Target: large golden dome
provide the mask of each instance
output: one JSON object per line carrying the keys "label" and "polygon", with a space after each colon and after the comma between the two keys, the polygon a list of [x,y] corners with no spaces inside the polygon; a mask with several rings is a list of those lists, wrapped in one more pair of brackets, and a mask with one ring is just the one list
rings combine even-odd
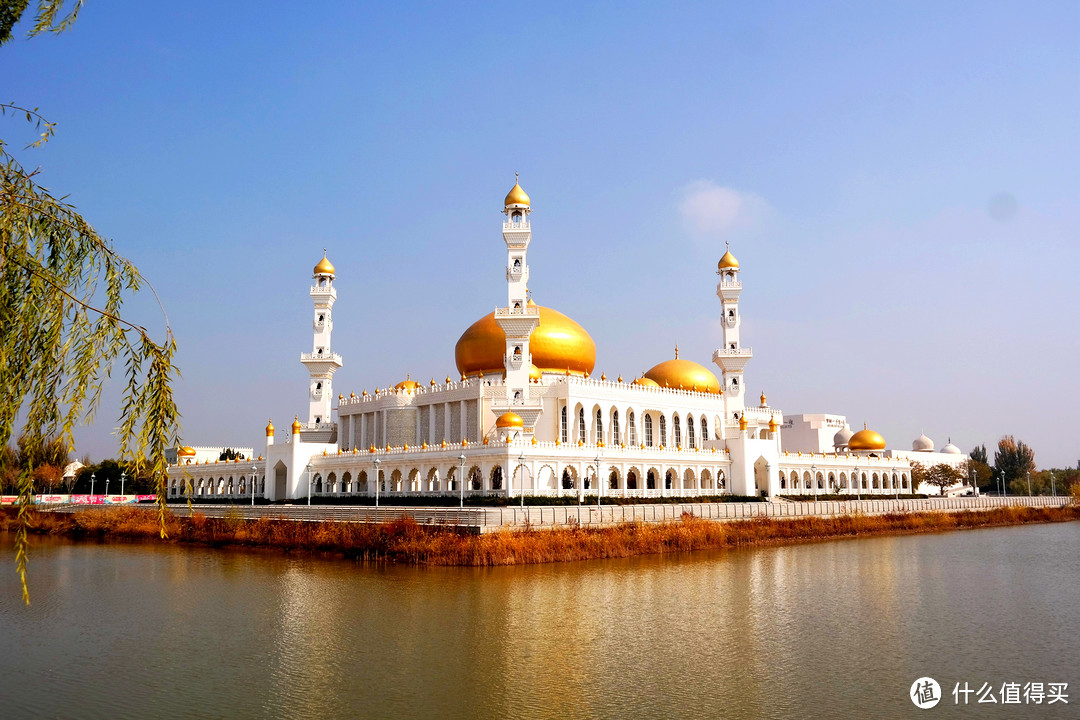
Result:
{"label": "large golden dome", "polygon": [[[595,366],[596,346],[589,334],[576,322],[559,312],[539,305],[540,324],[531,333],[529,346],[533,364],[543,372],[567,372],[579,375],[589,375]],[[506,337],[497,323],[492,312],[472,324],[460,337],[455,347],[455,360],[459,372],[466,376],[503,373],[505,368]]]}
{"label": "large golden dome", "polygon": [[874,431],[865,428],[855,433],[848,441],[847,445],[849,450],[857,451],[882,450],[886,449],[886,442],[882,435]]}
{"label": "large golden dome", "polygon": [[644,377],[655,381],[659,386],[677,389],[692,390],[717,394],[721,393],[721,386],[715,375],[705,367],[695,362],[677,358],[660,363],[645,373]]}

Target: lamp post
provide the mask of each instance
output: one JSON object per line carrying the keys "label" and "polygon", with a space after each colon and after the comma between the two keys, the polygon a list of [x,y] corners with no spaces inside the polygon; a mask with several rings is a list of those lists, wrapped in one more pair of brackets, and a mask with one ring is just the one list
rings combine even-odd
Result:
{"label": "lamp post", "polygon": [[521,507],[524,508],[524,498],[525,494],[524,481],[524,471],[525,457],[523,451],[518,458],[518,469],[521,473],[520,478],[520,483],[519,487],[521,496]]}
{"label": "lamp post", "polygon": [[977,496],[978,492],[977,490],[976,477],[976,472],[973,466],[971,469],[972,493],[973,497]]}
{"label": "lamp post", "polygon": [[307,503],[310,507],[311,503],[311,497],[313,481],[312,474],[313,467],[310,463],[306,466],[306,470],[308,475],[308,492]]}
{"label": "lamp post", "polygon": [[458,458],[459,462],[459,474],[458,478],[459,490],[459,507],[463,508],[464,490],[464,470],[466,459],[466,457],[463,452]]}
{"label": "lamp post", "polygon": [[121,495],[125,495],[124,490],[126,475],[126,471],[123,471],[121,477],[122,488],[121,491]]}
{"label": "lamp post", "polygon": [[1051,481],[1052,489],[1052,496],[1056,497],[1056,493],[1055,478],[1053,471],[1049,471],[1049,476]]}
{"label": "lamp post", "polygon": [[858,463],[856,462],[854,471],[855,477],[855,482],[857,489],[857,497],[861,502],[861,478],[859,475],[859,470]]}
{"label": "lamp post", "polygon": [[258,467],[254,464],[251,469],[251,485],[250,489],[251,497],[251,505],[254,506],[255,504],[255,496],[257,481],[257,475]]}
{"label": "lamp post", "polygon": [[97,473],[92,473],[91,476],[91,481],[92,485],[91,490],[91,498],[94,494],[94,485],[96,474]]}
{"label": "lamp post", "polygon": [[892,475],[895,493],[896,500],[898,501],[899,497],[899,484],[897,479],[896,470],[897,469],[893,468]]}
{"label": "lamp post", "polygon": [[813,487],[814,491],[815,501],[817,500],[818,491],[818,485],[816,469],[816,463],[812,463],[811,471]]}
{"label": "lamp post", "polygon": [[1027,484],[1028,488],[1028,493],[1030,497],[1032,494],[1031,490],[1030,475],[1030,471],[1029,469],[1026,473]]}
{"label": "lamp post", "polygon": [[598,453],[594,460],[596,472],[595,473],[595,479],[597,486],[597,502],[598,510],[600,507],[602,486],[600,476],[600,467],[601,459]]}
{"label": "lamp post", "polygon": [[376,457],[374,461],[375,475],[375,504],[376,510],[379,506],[379,496],[381,484],[381,474],[380,467],[382,462],[380,458]]}
{"label": "lamp post", "polygon": [[106,502],[109,494],[108,489],[108,487],[110,479],[107,475],[106,480],[106,493],[105,491],[106,500]]}

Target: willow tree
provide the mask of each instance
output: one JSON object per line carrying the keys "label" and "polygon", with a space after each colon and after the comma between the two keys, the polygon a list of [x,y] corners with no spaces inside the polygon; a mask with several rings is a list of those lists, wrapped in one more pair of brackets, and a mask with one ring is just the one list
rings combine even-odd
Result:
{"label": "willow tree", "polygon": [[[92,419],[100,401],[103,386],[115,364],[122,364],[124,382],[118,433],[121,457],[155,477],[162,532],[164,538],[166,448],[174,443],[178,417],[170,386],[177,373],[173,364],[175,341],[164,313],[159,340],[146,328],[123,318],[123,300],[149,285],[134,265],[119,254],[69,203],[57,198],[38,183],[39,169],[29,170],[12,155],[7,144],[0,137],[0,443],[6,445],[17,431],[24,435],[27,462],[17,480],[19,521],[15,544],[15,562],[25,602],[30,602],[26,581],[29,511],[33,498],[33,465],[39,462],[47,440],[58,436],[71,446],[74,425]],[[75,19],[82,0],[65,9],[65,0],[38,0],[36,17],[29,36],[66,30]],[[37,110],[1,103],[0,110],[6,118],[33,124],[41,134],[26,152],[47,142],[56,129]],[[11,31],[28,5],[28,0],[0,0],[0,45],[11,39]]]}

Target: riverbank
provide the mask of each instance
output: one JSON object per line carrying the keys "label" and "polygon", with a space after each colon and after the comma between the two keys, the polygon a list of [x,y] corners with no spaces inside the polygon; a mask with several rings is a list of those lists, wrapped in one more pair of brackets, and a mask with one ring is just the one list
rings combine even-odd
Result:
{"label": "riverbank", "polygon": [[[212,518],[196,513],[189,517],[169,515],[166,526],[168,538],[162,541],[156,510],[126,507],[87,510],[76,513],[31,512],[31,533],[54,535],[91,540],[152,541],[222,547],[226,546],[263,548],[287,552],[309,552],[422,565],[489,566],[627,557],[637,555],[794,543],[828,539],[929,532],[1080,520],[1080,505],[1060,507],[1008,507],[982,511],[897,513],[871,516],[856,515],[786,519],[759,518],[735,522],[714,522],[686,515],[679,520],[656,524],[626,523],[599,528],[509,529],[477,535],[452,528],[423,526],[408,517],[384,523],[300,522],[263,517],[252,521],[236,517]],[[0,512],[0,531],[14,531],[18,521],[13,510]]]}

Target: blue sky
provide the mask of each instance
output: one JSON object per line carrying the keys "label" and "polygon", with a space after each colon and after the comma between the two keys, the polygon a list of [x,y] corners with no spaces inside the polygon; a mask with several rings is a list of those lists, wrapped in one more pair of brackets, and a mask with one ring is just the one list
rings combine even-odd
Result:
{"label": "blue sky", "polygon": [[[453,344],[467,325],[505,300],[500,206],[517,170],[534,203],[531,286],[537,299],[584,324],[598,344],[597,372],[630,377],[671,356],[672,346],[705,365],[720,340],[714,270],[727,240],[743,265],[743,342],[756,350],[746,381],[786,412],[838,412],[878,430],[899,449],[922,432],[965,449],[1011,433],[1033,445],[1039,466],[1076,464],[1080,404],[1077,266],[1080,262],[1080,6],[1075,3],[549,3],[515,8],[500,4],[325,3],[315,12],[294,3],[90,3],[69,34],[18,40],[0,49],[2,99],[38,108],[59,127],[47,147],[18,154],[134,261],[161,294],[180,345],[182,434],[186,444],[260,445],[268,416],[281,426],[306,409],[306,376],[297,355],[310,349],[309,273],[325,247],[338,270],[334,349],[346,358],[334,389],[345,394],[412,378],[453,376]],[[90,427],[78,431],[78,454],[115,455],[115,393]],[[14,148],[33,139],[31,130],[8,118],[2,132]],[[134,318],[161,327],[149,298],[129,305]]]}

